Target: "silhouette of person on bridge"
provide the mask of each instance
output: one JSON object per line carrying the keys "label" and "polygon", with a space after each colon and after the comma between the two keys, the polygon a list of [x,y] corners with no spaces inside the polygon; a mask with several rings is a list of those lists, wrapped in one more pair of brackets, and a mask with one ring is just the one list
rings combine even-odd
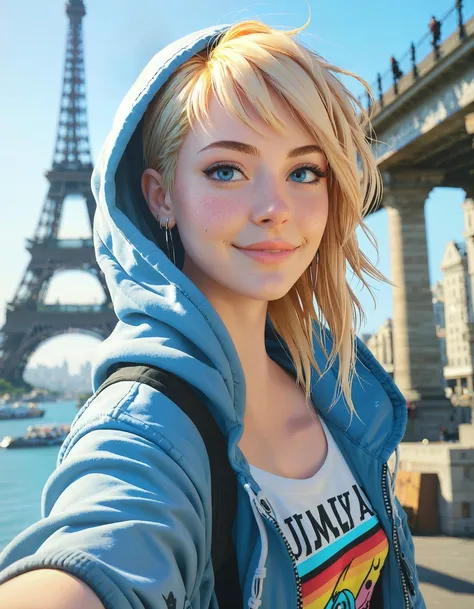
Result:
{"label": "silhouette of person on bridge", "polygon": [[399,64],[395,57],[392,55],[390,59],[391,66],[393,78],[394,90],[396,95],[398,95],[398,82],[403,75],[403,73],[399,66]]}
{"label": "silhouette of person on bridge", "polygon": [[431,41],[436,59],[439,59],[440,55],[439,49],[439,45],[441,36],[441,22],[433,15],[429,23],[429,28],[432,35],[432,41]]}
{"label": "silhouette of person on bridge", "polygon": [[395,57],[392,55],[390,59],[393,77],[394,77],[394,80],[398,81],[403,75],[403,73],[399,66],[399,64]]}

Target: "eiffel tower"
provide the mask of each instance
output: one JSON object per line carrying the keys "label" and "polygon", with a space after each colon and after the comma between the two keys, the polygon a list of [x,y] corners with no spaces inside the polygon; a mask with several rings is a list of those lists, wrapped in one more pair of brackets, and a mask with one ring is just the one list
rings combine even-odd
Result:
{"label": "eiffel tower", "polygon": [[[31,255],[31,259],[13,299],[6,307],[6,321],[0,333],[0,376],[18,386],[26,385],[22,375],[31,355],[45,340],[61,334],[79,332],[92,335],[102,339],[109,335],[116,323],[116,319],[104,278],[95,260],[92,238],[92,226],[95,204],[90,186],[92,170],[86,108],[82,26],[82,21],[86,11],[83,0],[69,0],[65,6],[69,22],[61,104],[52,169],[45,173],[50,185],[34,235],[31,239],[26,239],[26,246]],[[104,291],[104,302],[98,305],[78,305],[44,304],[47,290],[54,273],[66,270],[79,270],[88,272],[97,278]],[[82,239],[58,239],[64,200],[70,195],[79,195],[85,203],[91,229],[90,238]]]}

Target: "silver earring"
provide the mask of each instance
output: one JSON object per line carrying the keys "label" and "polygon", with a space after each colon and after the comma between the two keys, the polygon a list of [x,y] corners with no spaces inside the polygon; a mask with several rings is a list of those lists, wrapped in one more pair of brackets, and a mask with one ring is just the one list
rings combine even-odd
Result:
{"label": "silver earring", "polygon": [[[169,220],[170,219],[166,218],[165,225],[165,235],[168,257],[171,261],[172,258],[174,264],[176,264],[175,251],[171,231],[169,227]],[[160,219],[160,225],[162,229],[163,227]]]}
{"label": "silver earring", "polygon": [[316,269],[312,279],[312,290],[314,291],[316,287],[318,274],[319,262],[319,249],[316,254],[315,261],[316,259]]}

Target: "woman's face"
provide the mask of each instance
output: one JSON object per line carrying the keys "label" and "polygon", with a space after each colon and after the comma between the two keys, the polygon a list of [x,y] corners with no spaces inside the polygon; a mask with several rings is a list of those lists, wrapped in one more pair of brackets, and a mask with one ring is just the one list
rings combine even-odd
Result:
{"label": "woman's face", "polygon": [[285,121],[286,133],[280,136],[255,115],[255,123],[262,135],[254,131],[239,119],[228,114],[214,98],[210,104],[210,124],[204,129],[198,125],[188,133],[179,153],[174,185],[170,198],[170,204],[185,251],[184,273],[212,300],[212,291],[224,289],[248,298],[264,301],[279,299],[289,291],[315,257],[326,225],[328,216],[327,163],[325,156],[316,143],[282,105],[280,101],[274,98]]}

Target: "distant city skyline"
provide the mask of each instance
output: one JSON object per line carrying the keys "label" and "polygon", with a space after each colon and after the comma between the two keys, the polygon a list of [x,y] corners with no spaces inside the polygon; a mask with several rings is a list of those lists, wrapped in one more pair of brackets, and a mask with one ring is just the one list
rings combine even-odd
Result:
{"label": "distant city skyline", "polygon": [[[4,91],[10,92],[0,100],[0,130],[3,136],[0,151],[0,171],[3,230],[0,226],[0,267],[3,271],[0,286],[0,324],[4,323],[5,305],[13,296],[29,260],[24,239],[33,236],[47,188],[44,172],[50,167],[57,124],[67,25],[63,2],[39,3],[28,0],[20,4],[11,0],[5,0],[2,7],[4,27],[1,44],[0,66]],[[217,0],[209,0],[197,10],[188,0],[176,0],[172,15],[166,2],[158,0],[142,0],[139,5],[126,1],[105,0],[100,3],[86,2],[87,15],[84,21],[87,93],[91,147],[95,159],[110,127],[112,118],[123,96],[146,62],[160,47],[189,32],[216,23],[259,17],[273,25],[291,27],[304,23],[307,17],[307,4],[278,0],[250,5],[237,0],[227,1],[225,10]],[[302,40],[329,60],[373,82],[377,72],[387,70],[390,54],[401,55],[425,33],[431,14],[441,17],[453,4],[453,0],[433,0],[428,8],[403,0],[393,5],[378,3],[374,0],[362,0],[355,4],[347,1],[322,5],[312,2],[312,21]],[[441,262],[446,242],[463,240],[462,190],[457,189],[434,189],[426,205],[426,218],[431,285],[441,279]],[[79,370],[81,363],[92,358],[98,341],[88,336],[67,334],[42,344],[31,358],[30,364],[60,365],[65,356],[72,370]],[[52,279],[47,302],[78,303],[98,302],[103,296],[96,281],[82,272],[60,274]],[[367,320],[361,332],[374,333],[385,319],[392,316],[391,286],[375,286],[378,306],[375,312],[369,294],[354,288],[366,310]],[[85,206],[76,200],[69,200],[66,205],[60,237],[88,237]],[[366,221],[378,238],[380,249],[378,268],[390,278],[390,258],[387,214],[382,210]],[[361,247],[375,263],[375,252],[361,236]],[[24,70],[28,72],[28,79],[18,77]],[[44,38],[46,24],[50,33]]]}
{"label": "distant city skyline", "polygon": [[90,394],[92,386],[91,379],[91,369],[92,365],[90,361],[86,361],[81,363],[79,370],[71,370],[68,360],[64,358],[62,363],[58,365],[45,364],[29,365],[25,372],[25,380],[36,388],[67,393]]}

